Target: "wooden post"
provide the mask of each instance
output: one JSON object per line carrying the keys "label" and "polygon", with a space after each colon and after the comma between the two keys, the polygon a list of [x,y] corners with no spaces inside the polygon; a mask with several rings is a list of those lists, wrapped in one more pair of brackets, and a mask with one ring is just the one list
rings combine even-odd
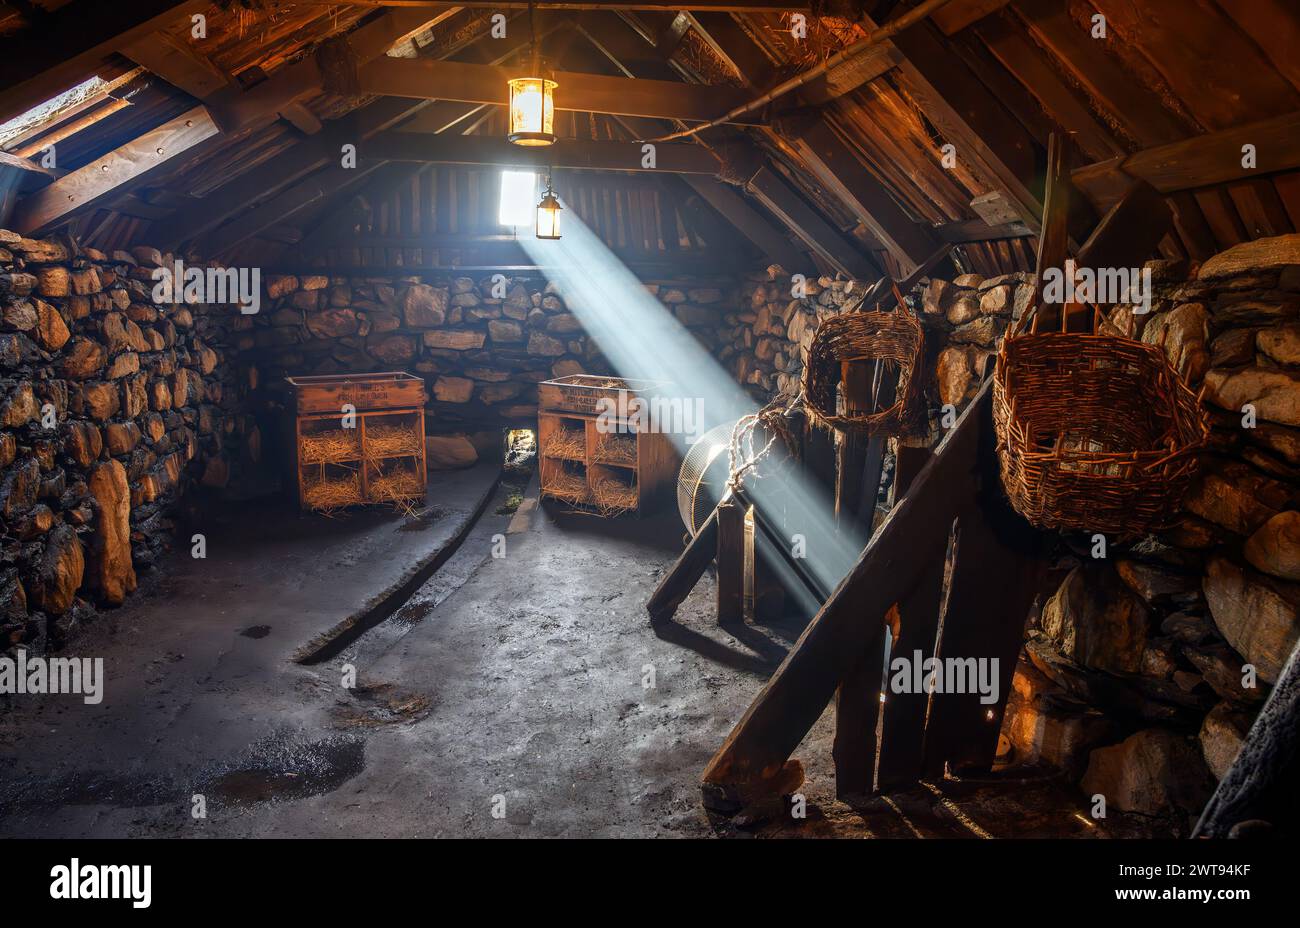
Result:
{"label": "wooden post", "polygon": [[[840,434],[837,452],[837,467],[835,509],[837,525],[850,530],[855,527],[862,502],[868,498],[874,503],[876,488],[864,486],[864,469],[869,438],[859,430],[846,430]],[[841,382],[846,414],[871,412],[873,378],[880,365],[857,361],[841,361]]]}
{"label": "wooden post", "polygon": [[719,625],[744,623],[745,536],[744,521],[745,510],[735,498],[730,494],[719,503],[716,511],[717,517],[717,616]]}

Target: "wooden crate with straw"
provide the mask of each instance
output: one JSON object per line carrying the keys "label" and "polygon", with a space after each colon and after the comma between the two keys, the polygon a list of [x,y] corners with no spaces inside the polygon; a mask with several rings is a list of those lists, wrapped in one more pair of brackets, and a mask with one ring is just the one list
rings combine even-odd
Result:
{"label": "wooden crate with straw", "polygon": [[375,374],[297,377],[286,378],[295,395],[296,478],[301,508],[319,511],[331,511],[363,504],[388,504],[407,509],[425,497],[427,479],[425,462],[424,421],[425,386],[422,380],[401,371]]}

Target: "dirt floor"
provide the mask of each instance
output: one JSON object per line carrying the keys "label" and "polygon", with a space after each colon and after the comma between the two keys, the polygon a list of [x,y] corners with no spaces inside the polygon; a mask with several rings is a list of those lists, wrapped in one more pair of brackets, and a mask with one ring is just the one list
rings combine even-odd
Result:
{"label": "dirt floor", "polygon": [[796,625],[722,631],[713,620],[713,582],[707,577],[682,606],[674,629],[660,638],[647,627],[643,603],[681,548],[682,530],[676,515],[608,520],[551,510],[517,485],[495,485],[495,472],[478,469],[435,481],[423,515],[357,514],[328,519],[285,511],[233,510],[211,531],[206,562],[177,553],[156,581],[76,643],[75,654],[104,658],[108,676],[103,704],[89,707],[75,697],[24,697],[0,707],[0,834],[12,836],[686,836],[733,835],[882,836],[1095,836],[1080,797],[1047,777],[1007,773],[986,783],[946,782],[850,805],[834,800],[829,711],[798,750],[807,770],[807,818],[797,819],[780,806],[728,820],[704,812],[698,774],[800,631]]}

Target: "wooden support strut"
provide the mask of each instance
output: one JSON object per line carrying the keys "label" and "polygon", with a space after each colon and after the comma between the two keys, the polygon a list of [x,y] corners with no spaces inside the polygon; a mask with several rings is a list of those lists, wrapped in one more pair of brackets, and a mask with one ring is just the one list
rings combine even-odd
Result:
{"label": "wooden support strut", "polygon": [[[745,784],[749,790],[771,782],[839,686],[867,655],[879,654],[884,623],[862,620],[863,616],[881,615],[914,592],[930,564],[925,557],[933,551],[929,536],[936,525],[942,531],[963,511],[1000,521],[988,534],[1008,549],[1008,559],[1027,573],[1037,569],[1037,552],[1030,547],[1012,547],[998,513],[990,513],[992,491],[980,493],[982,475],[996,474],[993,444],[991,380],[986,380],[978,395],[944,439],[901,503],[891,511],[855,565],[839,584],[703,772],[706,785]],[[962,657],[995,657],[1013,668],[1027,611],[1022,597],[1005,600],[1000,593],[990,593],[977,612],[968,613],[969,638],[976,639],[991,625],[1001,630],[991,641],[963,641],[964,651],[944,651]],[[1015,647],[1007,647],[1011,628],[1016,628]],[[981,564],[973,557],[971,571],[978,574]],[[996,737],[996,729],[983,728],[981,733]]]}

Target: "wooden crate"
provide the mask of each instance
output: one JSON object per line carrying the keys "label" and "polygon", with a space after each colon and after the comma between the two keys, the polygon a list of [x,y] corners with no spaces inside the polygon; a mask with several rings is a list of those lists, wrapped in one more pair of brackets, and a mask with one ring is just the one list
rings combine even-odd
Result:
{"label": "wooden crate", "polygon": [[[366,375],[299,377],[287,379],[295,393],[295,476],[302,509],[327,510],[365,504],[408,504],[424,498],[427,486],[424,437],[424,381],[403,372]],[[345,403],[355,408],[355,428],[343,428]]]}
{"label": "wooden crate", "polygon": [[[601,433],[596,414],[540,411],[538,434],[541,491],[543,496],[610,515],[630,511],[645,512],[673,493],[677,471],[677,456],[667,435],[651,432]],[[618,422],[631,429],[625,419]]]}
{"label": "wooden crate", "polygon": [[286,379],[295,393],[296,411],[300,414],[325,413],[342,415],[344,405],[352,405],[357,411],[370,410],[423,408],[426,400],[424,380],[404,372],[382,372],[367,374],[325,375],[290,377]]}
{"label": "wooden crate", "polygon": [[542,382],[538,385],[539,407],[542,411],[571,412],[594,415],[598,413],[602,398],[611,401],[617,410],[620,392],[628,394],[624,402],[629,402],[632,396],[644,395],[667,386],[665,382],[581,374],[576,374]]}

